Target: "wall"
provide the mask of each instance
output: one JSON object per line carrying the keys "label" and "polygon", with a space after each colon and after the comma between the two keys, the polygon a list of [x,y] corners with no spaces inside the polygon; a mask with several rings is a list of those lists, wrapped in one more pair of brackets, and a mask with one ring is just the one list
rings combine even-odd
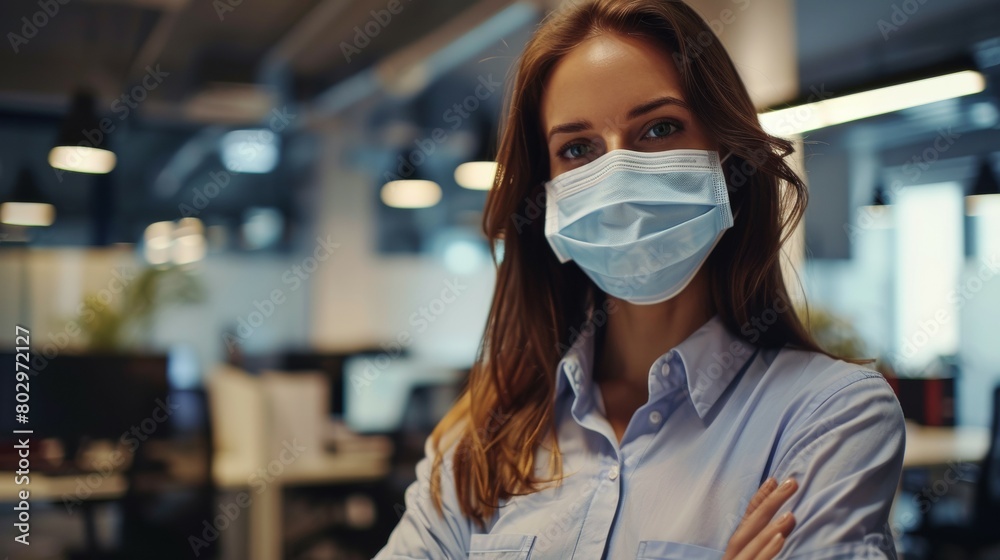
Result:
{"label": "wall", "polygon": [[375,253],[374,193],[382,184],[370,172],[353,165],[348,155],[353,139],[361,137],[361,132],[350,122],[340,121],[332,124],[323,137],[324,148],[316,175],[320,194],[315,217],[316,235],[329,236],[340,245],[330,265],[319,270],[313,283],[309,329],[311,343],[317,347],[333,349],[357,347],[375,342],[391,353],[395,342],[403,340],[414,356],[446,364],[468,365],[473,359],[483,332],[494,284],[494,268],[488,264],[473,274],[461,276],[449,272],[439,260],[422,256],[386,256]]}

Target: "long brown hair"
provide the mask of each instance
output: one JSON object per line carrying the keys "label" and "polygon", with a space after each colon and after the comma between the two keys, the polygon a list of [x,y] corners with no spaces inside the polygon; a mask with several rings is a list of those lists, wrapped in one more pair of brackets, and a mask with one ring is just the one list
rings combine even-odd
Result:
{"label": "long brown hair", "polygon": [[[503,253],[484,337],[463,394],[431,434],[435,452],[430,488],[436,509],[441,512],[440,468],[445,467],[443,450],[458,440],[451,463],[461,512],[484,528],[502,500],[538,491],[540,485],[561,477],[562,464],[554,429],[555,370],[564,351],[592,317],[593,310],[605,300],[603,294],[574,263],[559,264],[544,238],[544,183],[549,177],[547,151],[540,120],[540,102],[547,77],[558,60],[583,41],[600,33],[613,33],[644,38],[667,50],[677,65],[688,104],[721,145],[733,152],[726,165],[735,225],[727,230],[706,262],[716,311],[731,330],[747,338],[751,318],[769,317],[767,329],[752,329],[751,343],[766,347],[790,346],[823,353],[791,307],[780,267],[779,250],[801,218],[807,202],[807,187],[783,159],[794,151],[791,142],[766,134],[759,124],[756,110],[731,60],[707,24],[689,7],[679,0],[595,0],[555,11],[542,23],[522,53],[508,101],[498,152],[499,170],[485,206],[483,229],[494,251],[501,241]],[[534,473],[537,447],[549,444],[551,480],[541,480]]]}

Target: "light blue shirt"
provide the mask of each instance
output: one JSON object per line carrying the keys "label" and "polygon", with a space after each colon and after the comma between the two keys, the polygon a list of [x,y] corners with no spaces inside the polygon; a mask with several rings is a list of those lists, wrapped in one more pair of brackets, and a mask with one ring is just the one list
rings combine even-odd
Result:
{"label": "light blue shirt", "polygon": [[[429,477],[433,451],[429,444],[416,470],[418,479],[405,491],[406,510],[377,559],[471,558],[496,560],[551,559],[720,559],[750,500],[765,479],[795,477],[800,487],[777,514],[791,509],[798,521],[778,558],[897,558],[887,520],[901,472],[905,435],[902,412],[890,386],[879,373],[816,353],[791,349],[761,349],[728,331],[718,314],[651,365],[648,377],[649,400],[635,411],[619,443],[605,415],[598,384],[592,382],[593,337],[580,336],[560,361],[557,372],[556,421],[564,471],[571,476],[538,492],[504,501],[484,531],[461,515],[450,469],[454,445],[446,450],[442,476],[443,520],[431,503]],[[549,453],[541,448],[536,454],[539,476],[545,477]],[[759,327],[748,325],[742,330],[749,340],[757,341]]]}

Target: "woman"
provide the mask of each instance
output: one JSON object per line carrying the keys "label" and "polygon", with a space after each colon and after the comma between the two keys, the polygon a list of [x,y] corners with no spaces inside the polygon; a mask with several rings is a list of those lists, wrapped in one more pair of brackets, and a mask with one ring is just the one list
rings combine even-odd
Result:
{"label": "woman", "polygon": [[433,432],[406,497],[406,511],[378,558],[646,558],[772,558],[779,554],[827,558],[896,557],[886,519],[901,470],[904,436],[902,414],[890,387],[878,373],[820,350],[790,306],[779,264],[779,249],[805,210],[806,187],[784,161],[792,145],[762,131],[749,96],[728,56],[702,19],[682,2],[666,0],[597,0],[562,10],[543,22],[521,57],[499,150],[499,172],[485,208],[484,231],[504,251],[483,345],[462,397]]}

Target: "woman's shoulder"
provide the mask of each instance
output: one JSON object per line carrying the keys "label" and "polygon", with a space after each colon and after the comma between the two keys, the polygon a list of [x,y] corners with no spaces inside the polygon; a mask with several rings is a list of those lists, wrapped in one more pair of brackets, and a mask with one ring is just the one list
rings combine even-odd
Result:
{"label": "woman's shoulder", "polygon": [[786,346],[763,353],[768,374],[781,377],[783,382],[818,391],[831,390],[849,385],[862,379],[874,379],[883,381],[872,385],[881,385],[890,390],[892,389],[882,374],[875,370],[870,365],[854,363],[816,351]]}
{"label": "woman's shoulder", "polygon": [[783,477],[807,465],[818,455],[831,454],[840,449],[849,449],[862,461],[881,461],[899,467],[905,450],[906,427],[901,407],[893,390],[883,375],[871,368],[816,352],[786,347],[772,353],[770,364],[761,380],[763,387],[760,402],[772,403],[769,418],[779,427],[775,453],[777,472]]}
{"label": "woman's shoulder", "polygon": [[763,359],[768,362],[762,382],[782,387],[790,408],[796,408],[800,414],[812,415],[832,407],[842,407],[864,406],[872,413],[881,415],[902,425],[902,412],[893,389],[883,375],[869,366],[853,363],[819,352],[787,347],[772,352]]}

